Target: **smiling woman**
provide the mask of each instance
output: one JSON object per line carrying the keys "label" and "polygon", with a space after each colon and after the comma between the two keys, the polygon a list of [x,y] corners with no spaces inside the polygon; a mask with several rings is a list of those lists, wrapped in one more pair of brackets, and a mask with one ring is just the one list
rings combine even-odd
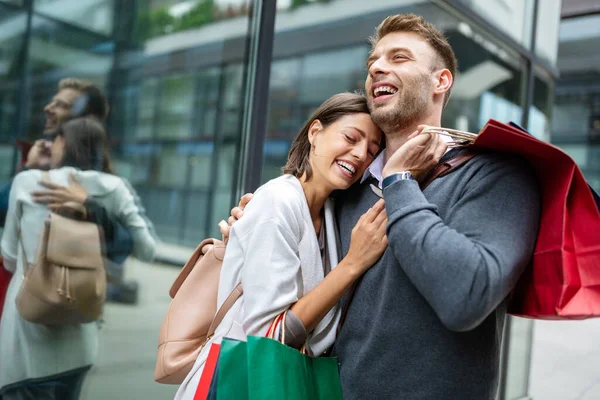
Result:
{"label": "smiling woman", "polygon": [[339,301],[349,288],[381,255],[386,247],[385,228],[387,217],[382,200],[374,206],[357,222],[353,233],[349,253],[340,261],[337,247],[337,231],[333,209],[333,202],[329,197],[332,191],[346,189],[360,178],[379,149],[382,134],[369,117],[366,98],[360,94],[342,93],[331,97],[322,104],[307,121],[294,141],[284,170],[286,174],[268,182],[257,190],[244,215],[231,229],[219,284],[219,307],[227,297],[243,281],[243,301],[237,301],[228,311],[209,342],[203,346],[194,366],[179,389],[175,399],[186,400],[193,398],[212,343],[219,343],[223,337],[241,339],[248,335],[262,335],[278,316],[286,312],[286,328],[275,325],[276,335],[282,342],[298,349],[304,346],[310,354],[324,354],[334,342],[340,315]]}

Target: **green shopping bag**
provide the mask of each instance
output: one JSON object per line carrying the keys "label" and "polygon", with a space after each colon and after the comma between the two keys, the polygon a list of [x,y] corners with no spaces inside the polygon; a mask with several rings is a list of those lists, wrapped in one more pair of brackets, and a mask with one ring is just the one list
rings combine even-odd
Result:
{"label": "green shopping bag", "polygon": [[337,359],[329,357],[311,357],[304,354],[275,340],[263,337],[248,336],[247,342],[232,342],[227,339],[223,340],[219,359],[217,393],[217,400],[245,399],[254,400],[275,399],[298,400],[315,400],[320,399],[333,400],[342,399]]}
{"label": "green shopping bag", "polygon": [[247,343],[235,340],[223,339],[221,344],[216,374],[217,374],[217,400],[226,399],[230,399],[249,400],[248,391],[247,361],[246,352]]}

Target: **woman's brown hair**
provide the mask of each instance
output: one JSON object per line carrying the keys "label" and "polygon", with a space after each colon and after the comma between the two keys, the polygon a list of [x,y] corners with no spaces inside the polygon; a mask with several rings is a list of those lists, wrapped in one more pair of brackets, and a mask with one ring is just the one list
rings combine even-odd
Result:
{"label": "woman's brown hair", "polygon": [[321,104],[320,106],[306,122],[297,136],[294,140],[289,151],[286,165],[282,169],[283,173],[287,174],[291,174],[299,178],[306,174],[306,181],[310,180],[312,176],[312,170],[309,160],[309,156],[311,148],[311,144],[309,140],[309,130],[314,121],[319,120],[324,128],[346,115],[362,113],[369,114],[366,96],[360,94],[347,92],[334,95]]}
{"label": "woman's brown hair", "polygon": [[65,142],[65,146],[62,161],[59,166],[70,166],[78,168],[82,170],[94,170],[112,174],[113,172],[111,164],[107,134],[103,125],[96,117],[80,117],[67,120],[58,127],[57,134],[63,137]]}

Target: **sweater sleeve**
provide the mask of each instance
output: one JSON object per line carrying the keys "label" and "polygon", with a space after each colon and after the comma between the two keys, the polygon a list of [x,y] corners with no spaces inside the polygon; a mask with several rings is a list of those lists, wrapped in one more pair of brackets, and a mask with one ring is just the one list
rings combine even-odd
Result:
{"label": "sweater sleeve", "polygon": [[540,197],[537,184],[528,166],[519,160],[504,161],[487,159],[463,190],[460,199],[449,208],[448,217],[442,221],[435,205],[429,203],[415,181],[399,181],[385,188],[384,195],[389,220],[387,228],[389,244],[401,267],[418,290],[435,311],[442,322],[449,330],[466,331],[477,327],[508,295],[532,257],[538,231],[540,215]]}
{"label": "sweater sleeve", "polygon": [[123,226],[115,216],[110,215],[105,207],[98,201],[89,195],[84,204],[87,211],[88,221],[92,222],[102,227],[105,237],[107,258],[117,264],[122,264],[129,254],[133,253],[133,242],[132,237],[127,228]]}
{"label": "sweater sleeve", "polygon": [[133,196],[124,183],[117,188],[118,208],[118,218],[128,230],[133,240],[133,255],[142,261],[152,261],[154,257],[156,245],[156,241],[151,233],[150,228],[145,218],[143,218],[140,208],[136,204]]}

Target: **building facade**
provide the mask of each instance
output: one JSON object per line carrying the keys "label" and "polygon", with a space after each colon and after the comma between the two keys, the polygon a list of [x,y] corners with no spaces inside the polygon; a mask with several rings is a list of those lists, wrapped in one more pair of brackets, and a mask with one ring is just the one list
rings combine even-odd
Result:
{"label": "building facade", "polygon": [[[543,140],[550,140],[550,125],[557,66],[558,30],[561,0],[186,0],[0,0],[0,183],[9,181],[19,160],[14,139],[33,140],[40,137],[44,123],[43,106],[51,99],[61,78],[71,76],[88,79],[106,90],[112,110],[108,121],[117,173],[130,180],[138,191],[163,241],[193,247],[204,237],[218,235],[217,222],[226,217],[239,196],[280,173],[291,142],[304,121],[323,100],[335,93],[362,88],[366,74],[365,61],[370,49],[367,39],[381,20],[390,14],[408,12],[420,14],[443,30],[456,52],[459,69],[450,101],[444,113],[443,126],[477,132],[491,117],[504,122],[515,121]],[[507,400],[527,397],[531,323],[516,319],[506,327],[511,334],[505,344],[504,371],[500,397]]]}
{"label": "building facade", "polygon": [[555,101],[552,118],[552,127],[551,138],[552,142],[570,154],[580,167],[592,187],[600,192],[600,53],[600,2],[586,0],[564,0],[559,35],[558,61],[557,65],[560,71],[560,77],[557,81]]}

